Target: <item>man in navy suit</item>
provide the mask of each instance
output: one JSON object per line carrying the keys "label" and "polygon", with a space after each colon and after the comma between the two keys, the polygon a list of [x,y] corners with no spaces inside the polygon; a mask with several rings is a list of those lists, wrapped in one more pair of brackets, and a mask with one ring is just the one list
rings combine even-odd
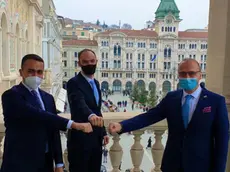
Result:
{"label": "man in navy suit", "polygon": [[79,65],[82,69],[80,73],[76,76],[69,80],[67,84],[67,90],[71,113],[71,119],[77,122],[86,122],[90,121],[93,126],[93,132],[87,135],[80,131],[69,131],[67,145],[68,149],[68,153],[69,167],[70,172],[100,172],[102,155],[102,145],[104,139],[104,145],[108,144],[109,138],[106,133],[105,128],[103,125],[103,120],[101,110],[101,103],[102,101],[100,88],[99,83],[94,77],[95,69],[96,71],[97,59],[95,53],[89,49],[85,49],[80,52],[78,57],[79,61],[78,60]]}
{"label": "man in navy suit", "polygon": [[228,114],[224,97],[220,96],[201,87],[198,84],[201,78],[201,73],[199,64],[196,60],[190,59],[185,59],[179,66],[178,73],[180,86],[182,89],[177,91],[169,92],[166,96],[155,108],[151,109],[147,112],[130,119],[117,123],[111,123],[108,130],[112,133],[122,133],[140,129],[165,119],[167,119],[168,125],[168,138],[162,161],[162,167],[161,165],[162,172],[225,172],[228,148],[228,144],[229,136],[228,137],[229,125]]}
{"label": "man in navy suit", "polygon": [[79,124],[56,115],[56,109],[53,97],[49,94],[39,89],[39,87],[42,81],[44,68],[44,63],[42,58],[34,54],[27,54],[22,60],[20,74],[23,80],[20,84],[15,86],[3,93],[2,98],[3,112],[6,130],[5,133],[5,138],[3,160],[1,172],[54,172],[54,160],[56,165],[55,172],[63,172],[63,164],[61,143],[59,130],[65,131],[67,128],[72,129],[81,130],[85,132],[91,132],[92,128],[90,123],[85,123]]}

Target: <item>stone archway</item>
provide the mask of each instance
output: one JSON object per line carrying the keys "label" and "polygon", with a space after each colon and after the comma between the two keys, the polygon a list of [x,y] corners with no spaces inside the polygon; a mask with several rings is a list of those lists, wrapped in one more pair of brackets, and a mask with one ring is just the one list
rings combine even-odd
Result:
{"label": "stone archway", "polygon": [[143,80],[139,80],[137,83],[137,86],[140,88],[144,88],[145,90],[145,82]]}
{"label": "stone archway", "polygon": [[2,71],[4,76],[8,76],[10,73],[10,69],[9,71],[10,66],[10,62],[9,55],[8,46],[9,42],[7,32],[8,32],[7,19],[5,13],[3,13],[1,19],[1,27],[2,29],[1,34],[2,42],[0,43],[2,46],[2,52],[0,52],[1,54],[0,59],[2,63],[1,64]]}
{"label": "stone archway", "polygon": [[150,82],[149,86],[149,90],[156,90],[156,83],[154,82]]}
{"label": "stone archway", "polygon": [[101,89],[102,91],[106,90],[106,92],[109,88],[109,85],[107,81],[103,81],[101,84]]}
{"label": "stone archway", "polygon": [[125,89],[131,91],[132,89],[132,83],[133,82],[130,81],[126,82],[126,84]]}
{"label": "stone archway", "polygon": [[120,80],[117,79],[113,81],[113,89],[112,90],[116,92],[121,92],[122,88],[122,84]]}
{"label": "stone archway", "polygon": [[168,81],[164,81],[163,84],[162,89],[163,93],[167,93],[167,92],[171,91],[171,83]]}

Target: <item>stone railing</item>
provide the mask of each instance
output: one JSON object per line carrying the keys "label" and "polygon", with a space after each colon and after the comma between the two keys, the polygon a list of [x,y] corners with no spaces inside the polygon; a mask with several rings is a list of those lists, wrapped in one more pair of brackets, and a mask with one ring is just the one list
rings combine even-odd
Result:
{"label": "stone railing", "polygon": [[[144,149],[141,143],[141,137],[147,129],[148,132],[153,131],[153,132],[155,136],[155,142],[152,147],[151,149],[152,155],[152,157],[154,164],[152,164],[152,172],[160,172],[161,162],[164,149],[164,147],[162,143],[162,137],[165,132],[167,129],[167,123],[166,121],[162,121],[152,126],[139,130],[132,132],[132,133],[134,137],[134,142],[130,149],[130,152],[132,164],[133,167],[129,167],[135,172],[139,172],[141,171],[141,167],[142,161],[144,154]],[[111,160],[112,172],[120,172],[119,167],[122,161],[123,151],[124,148],[120,145],[120,139],[121,139],[119,135],[116,135],[112,136],[112,144],[109,151],[110,159]],[[118,112],[120,113],[104,113],[104,118],[105,126],[108,127],[108,124],[113,121],[114,122],[118,122],[132,117],[138,114],[136,113]],[[68,162],[67,158],[68,154],[67,149],[65,149],[64,155],[64,159],[67,169],[65,170],[68,170]],[[63,114],[64,117],[69,118],[70,114]]]}
{"label": "stone railing", "polygon": [[[125,150],[130,149],[131,163],[133,165],[130,165],[129,169],[134,172],[141,172],[141,166],[145,151],[141,143],[142,136],[147,129],[148,133],[152,132],[154,133],[155,141],[151,148],[152,158],[152,163],[149,169],[149,171],[154,172],[161,172],[161,169],[160,171],[162,157],[164,150],[162,139],[163,134],[166,132],[167,128],[167,123],[166,121],[162,121],[146,128],[132,132],[133,136],[133,141],[134,141],[131,147],[122,147],[120,143],[122,142],[120,142],[122,135],[121,136],[117,135],[111,136],[112,137],[112,141],[109,152],[111,165],[112,167],[111,172],[120,172],[119,167],[122,161],[123,154]],[[110,122],[118,122],[132,117],[138,114],[137,113],[121,112],[120,112],[118,113],[105,113],[104,116],[105,126],[107,127]],[[0,164],[2,161],[2,149],[3,147],[2,142],[5,134],[5,130],[2,118],[0,118],[0,148],[1,146],[0,153]],[[64,158],[65,164],[67,168],[66,170],[68,171],[68,162],[67,157],[68,153],[66,148],[64,154]],[[226,172],[230,172],[230,158],[226,169]],[[70,114],[61,114],[61,116],[68,118],[70,117]],[[230,150],[229,152],[229,158],[230,156]],[[123,161],[125,163],[126,159]],[[229,142],[229,146],[230,148],[230,144]]]}

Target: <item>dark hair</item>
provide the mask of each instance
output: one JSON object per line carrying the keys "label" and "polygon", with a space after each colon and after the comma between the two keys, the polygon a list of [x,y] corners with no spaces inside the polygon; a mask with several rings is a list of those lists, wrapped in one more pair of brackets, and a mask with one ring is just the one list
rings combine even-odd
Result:
{"label": "dark hair", "polygon": [[21,67],[22,69],[24,65],[27,60],[33,60],[38,61],[44,63],[44,60],[39,56],[35,54],[29,54],[25,55],[22,59],[21,63]]}
{"label": "dark hair", "polygon": [[96,56],[95,52],[93,50],[89,49],[83,49],[83,50],[79,52],[78,57],[79,61],[81,56],[84,52],[91,52]]}
{"label": "dark hair", "polygon": [[181,61],[183,62],[180,62],[178,69],[179,70],[180,65],[185,62],[192,61],[196,62],[200,72],[201,70],[201,68],[199,62],[194,59],[188,58],[186,58]]}

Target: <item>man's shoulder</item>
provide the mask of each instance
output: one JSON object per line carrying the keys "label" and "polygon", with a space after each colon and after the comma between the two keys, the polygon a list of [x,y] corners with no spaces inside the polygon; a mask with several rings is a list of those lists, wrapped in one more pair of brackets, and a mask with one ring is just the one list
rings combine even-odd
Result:
{"label": "man's shoulder", "polygon": [[183,92],[183,90],[182,89],[178,89],[178,90],[171,91],[167,93],[166,97],[174,97],[182,94]]}
{"label": "man's shoulder", "polygon": [[206,89],[201,90],[204,92],[204,96],[206,96],[213,99],[222,99],[225,97],[221,95]]}

